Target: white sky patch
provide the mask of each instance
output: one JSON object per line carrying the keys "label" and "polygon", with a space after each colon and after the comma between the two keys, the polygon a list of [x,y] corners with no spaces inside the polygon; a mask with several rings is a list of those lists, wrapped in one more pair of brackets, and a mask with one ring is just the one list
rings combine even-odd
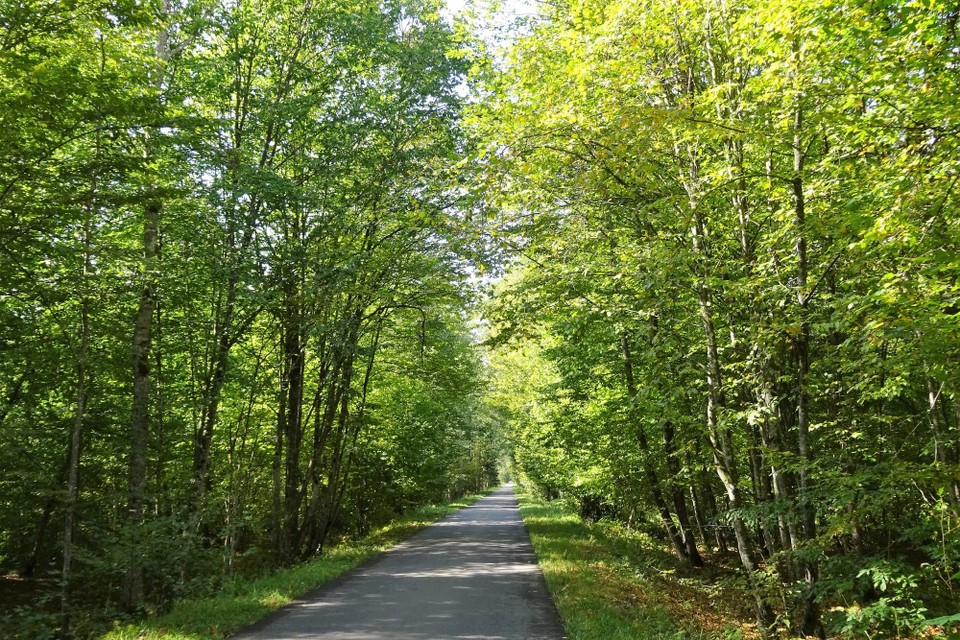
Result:
{"label": "white sky patch", "polygon": [[466,4],[464,0],[446,0],[445,5],[445,9],[443,12],[445,16],[455,16],[461,13],[465,8]]}
{"label": "white sky patch", "polygon": [[539,0],[445,0],[445,8],[440,12],[448,19],[452,19],[471,9],[475,9],[477,14],[484,17],[484,30],[500,30],[516,22],[518,18],[527,18],[535,16],[539,13],[537,5]]}

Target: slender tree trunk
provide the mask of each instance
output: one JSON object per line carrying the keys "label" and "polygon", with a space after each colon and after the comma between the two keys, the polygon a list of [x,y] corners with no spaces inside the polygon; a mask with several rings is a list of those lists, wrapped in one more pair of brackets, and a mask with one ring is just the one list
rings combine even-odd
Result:
{"label": "slender tree trunk", "polygon": [[[341,327],[331,340],[329,355],[334,363],[322,378],[326,385],[326,398],[323,404],[323,414],[315,420],[313,453],[308,469],[310,477],[311,499],[305,515],[302,539],[305,543],[304,555],[321,553],[331,523],[335,517],[338,506],[338,488],[341,483],[341,464],[346,451],[344,440],[349,414],[349,404],[355,355],[358,346],[361,311],[352,295],[346,302],[343,309],[349,310]],[[360,407],[361,417],[368,381],[366,377]],[[380,328],[378,323],[373,350],[378,345]],[[343,477],[349,476],[349,460]],[[320,488],[326,471],[326,486]],[[326,453],[328,443],[331,448],[329,458]],[[367,365],[372,368],[372,359]],[[323,461],[328,465],[324,470]],[[318,396],[322,390],[318,387]]]}
{"label": "slender tree trunk", "polygon": [[[705,269],[701,267],[696,275],[696,288],[706,356],[707,405],[706,409],[707,431],[713,451],[715,469],[727,494],[730,508],[738,512],[742,509],[743,504],[739,486],[739,475],[730,428],[720,423],[719,414],[724,405],[719,351],[712,312],[712,294]],[[741,516],[735,515],[732,520],[733,531],[741,564],[749,575],[756,570],[757,564],[747,528]],[[770,607],[763,599],[756,585],[752,584],[755,599],[758,628],[764,637],[769,636],[775,622],[775,617]],[[701,214],[695,213],[692,231],[694,252],[702,264],[707,260],[705,225]],[[691,159],[691,185],[699,182],[696,158]],[[691,201],[692,211],[697,212],[697,202]]]}
{"label": "slender tree trunk", "polygon": [[[692,558],[688,556],[688,549],[674,522],[665,498],[661,482],[649,459],[644,464],[643,473],[666,532],[674,548],[677,557],[684,562],[693,562]],[[649,458],[650,448],[642,425],[636,423],[635,416],[635,405],[638,393],[634,374],[631,350],[629,338],[626,333],[621,333],[620,342],[627,390],[630,403],[630,414],[637,432],[637,441],[640,451]],[[702,558],[700,564],[695,566],[702,566]]]}
{"label": "slender tree trunk", "polygon": [[669,421],[665,421],[663,425],[663,433],[664,451],[667,468],[670,477],[671,495],[687,557],[691,565],[698,568],[704,566],[704,562],[699,552],[693,530],[690,524],[683,488],[678,482],[680,471],[676,456],[676,452],[673,444],[674,430],[673,424]]}
{"label": "slender tree trunk", "polygon": [[288,415],[285,439],[287,443],[287,455],[285,461],[285,475],[284,498],[286,546],[288,550],[288,560],[292,559],[298,554],[297,541],[299,534],[299,519],[302,496],[300,491],[301,481],[300,456],[303,433],[303,400],[305,357],[305,347],[297,326],[297,332],[293,340],[288,341],[288,346],[296,350],[288,352],[290,363],[289,367],[290,377],[288,391],[289,395],[287,405]]}
{"label": "slender tree trunk", "polygon": [[[133,533],[143,524],[147,473],[147,454],[149,419],[150,383],[150,355],[153,319],[156,303],[155,271],[158,254],[158,230],[161,207],[159,201],[151,201],[144,207],[144,229],[143,234],[144,264],[143,285],[139,307],[134,328],[133,408],[131,426],[131,444],[129,456],[129,476],[127,514],[127,523]],[[139,557],[139,551],[134,544],[128,552],[127,568],[124,585],[123,602],[127,609],[132,610],[142,606],[144,597],[143,570]]]}
{"label": "slender tree trunk", "polygon": [[323,454],[332,426],[334,408],[336,404],[335,392],[336,386],[333,382],[337,378],[339,371],[339,364],[333,365],[328,360],[331,354],[323,352],[321,347],[322,356],[317,379],[317,387],[313,404],[313,433],[311,454],[302,491],[309,499],[304,516],[303,538],[306,542],[306,555],[318,553],[317,537],[322,479],[322,462]]}
{"label": "slender tree trunk", "polygon": [[332,433],[331,450],[326,478],[326,485],[323,502],[323,515],[321,523],[317,531],[317,537],[314,546],[321,551],[332,526],[335,522],[337,500],[340,488],[342,463],[347,445],[346,440],[346,430],[349,417],[349,393],[352,377],[352,368],[353,364],[351,358],[344,366],[338,396],[339,402],[336,420],[336,427]]}
{"label": "slender tree trunk", "polygon": [[[802,147],[803,111],[798,94],[794,120],[793,155],[794,159],[792,185],[796,232],[796,248],[798,275],[798,290],[797,295],[800,318],[800,330],[795,345],[796,362],[797,366],[796,379],[798,453],[802,461],[799,477],[799,483],[804,539],[808,542],[816,537],[816,522],[810,494],[810,468],[813,456],[809,441],[809,402],[810,338],[808,267],[806,238],[805,201],[803,190],[803,179],[804,151]],[[815,585],[818,578],[818,568],[815,562],[809,560],[802,563],[808,587],[803,596],[803,615],[800,629],[803,634],[826,638],[814,594]],[[795,52],[798,56],[799,46],[795,45]]]}
{"label": "slender tree trunk", "polygon": [[[751,234],[751,213],[744,167],[743,143],[736,139],[731,139],[724,144],[725,155],[728,177],[734,187],[731,197],[731,203],[738,217],[737,234],[740,247],[740,258],[745,277],[749,282],[754,279],[756,254],[753,238]],[[750,431],[750,447],[748,453],[752,484],[758,503],[766,503],[772,499],[771,481],[764,462],[764,455],[761,445],[762,440],[758,427],[752,425]],[[757,535],[762,551],[768,557],[779,548],[779,540],[777,534],[767,525],[760,523],[757,528]],[[748,303],[747,310],[740,322],[749,322],[755,325],[761,322],[754,307]],[[751,351],[762,351],[762,345],[754,343],[750,345]],[[759,392],[755,398],[745,398],[745,402],[759,401]],[[767,175],[772,177],[772,165],[767,165]],[[758,379],[764,380],[761,364]]]}
{"label": "slender tree trunk", "polygon": [[278,428],[285,446],[285,455],[283,465],[283,482],[282,533],[280,543],[280,555],[282,564],[287,564],[296,557],[301,497],[300,488],[301,483],[300,458],[303,431],[302,426],[305,354],[298,300],[288,299],[284,321],[284,382],[285,398],[282,403]]}
{"label": "slender tree trunk", "polygon": [[[776,418],[765,422],[766,432],[762,434],[765,446],[773,450],[796,456],[796,450],[789,445],[787,435],[795,429],[796,410],[786,391],[778,384],[769,383],[764,391],[765,401],[770,412]],[[783,505],[796,499],[797,487],[796,475],[771,463],[771,476],[774,495]],[[779,522],[781,543],[784,549],[798,550],[802,544],[802,523],[787,515],[780,515]],[[775,376],[783,376],[778,371]]]}
{"label": "slender tree trunk", "polygon": [[[224,536],[225,570],[228,575],[234,575],[236,554],[245,529],[234,525],[242,520],[245,504],[245,493],[250,474],[246,458],[247,443],[252,427],[254,407],[260,390],[258,383],[263,365],[263,352],[266,345],[261,345],[255,357],[254,369],[247,393],[246,405],[238,420],[238,429],[241,433],[231,432],[229,439],[228,465],[229,473],[227,480],[230,489],[225,500],[226,535]],[[251,457],[257,449],[259,438],[255,436],[251,449]]]}
{"label": "slender tree trunk", "polygon": [[[343,394],[347,392],[343,387],[342,378],[344,365],[343,354],[337,349],[331,349],[331,356],[334,360],[333,365],[327,367],[318,383],[317,398],[318,409],[314,421],[314,434],[311,458],[308,468],[310,498],[304,519],[303,539],[306,543],[306,554],[317,554],[322,552],[322,539],[324,523],[323,509],[327,507],[326,502],[329,486],[324,485],[325,473],[329,473],[327,466],[332,463],[327,456],[327,448],[334,433],[338,408],[341,404]],[[325,396],[323,402],[319,403],[320,395]]]}
{"label": "slender tree trunk", "polygon": [[[237,324],[237,310],[241,279],[241,262],[253,241],[259,206],[257,202],[247,203],[246,212],[241,223],[230,220],[228,224],[226,246],[223,252],[223,260],[229,266],[223,293],[224,299],[222,309],[218,309],[212,335],[213,353],[203,386],[204,392],[200,421],[194,440],[193,474],[194,488],[194,516],[200,525],[204,498],[212,486],[210,474],[210,456],[232,347],[260,314],[258,308]],[[242,134],[237,130],[234,137],[234,147],[229,155],[228,167],[235,206],[240,209],[239,167],[238,163]],[[228,221],[233,214],[227,210]]]}
{"label": "slender tree trunk", "polygon": [[76,362],[77,382],[76,399],[67,468],[66,498],[64,516],[63,547],[63,557],[61,577],[61,602],[60,637],[67,638],[70,634],[70,598],[72,574],[73,546],[73,537],[76,513],[81,438],[87,400],[87,359],[89,347],[89,300],[86,287],[90,268],[90,219],[84,225],[83,235],[84,257],[81,276],[80,325],[80,341]]}
{"label": "slender tree trunk", "polygon": [[[121,602],[129,610],[139,609],[144,603],[143,568],[136,538],[144,521],[147,474],[147,454],[149,430],[150,381],[151,369],[150,358],[154,315],[157,305],[156,274],[159,256],[159,223],[163,203],[152,193],[144,206],[143,221],[143,269],[140,300],[133,331],[133,384],[130,446],[128,466],[129,474],[126,524],[134,539],[128,551]],[[150,82],[158,92],[163,90],[166,64],[171,59],[170,34],[165,28],[158,32],[154,51],[157,60],[161,65]],[[164,19],[173,11],[172,0],[163,0],[161,12]],[[148,135],[145,140],[145,157],[149,160],[153,154],[152,142]],[[152,190],[157,185],[149,185]]]}
{"label": "slender tree trunk", "polygon": [[[765,416],[772,416],[772,419],[765,417],[761,429],[760,436],[762,445],[769,451],[789,452],[785,435],[790,429],[792,422],[792,414],[783,410],[784,394],[780,392],[779,373],[773,370],[772,357],[765,357],[759,366],[758,377],[761,381],[757,400],[766,410]],[[792,477],[781,469],[776,461],[770,461],[768,465],[771,491],[774,498],[786,503],[793,494],[794,483]],[[796,547],[797,535],[792,519],[788,519],[781,513],[777,519],[778,548],[783,549],[792,549]],[[771,215],[775,215],[780,206],[774,195],[774,155],[771,150],[765,162],[765,170],[767,181],[767,188],[770,194],[767,202]],[[785,581],[789,579],[790,570],[786,563],[780,563],[780,572]],[[791,416],[789,422],[786,416]]]}
{"label": "slender tree trunk", "polygon": [[[703,512],[703,508],[698,493],[692,483],[688,488],[688,493],[690,498],[693,515],[698,535],[706,548],[709,544],[707,541],[705,525],[705,517]],[[693,468],[689,463],[688,461],[688,468]]]}
{"label": "slender tree trunk", "polygon": [[301,445],[304,433],[303,417],[306,353],[306,332],[302,298],[304,290],[303,283],[304,274],[302,238],[302,229],[299,212],[293,212],[292,223],[287,240],[295,247],[295,257],[283,275],[284,280],[283,305],[281,321],[283,356],[283,371],[281,407],[278,425],[285,448],[285,456],[283,462],[283,502],[282,531],[280,543],[280,558],[282,564],[289,564],[297,557],[300,531],[300,509],[302,501]]}
{"label": "slender tree trunk", "polygon": [[201,421],[194,438],[193,472],[194,492],[194,512],[199,513],[202,508],[203,498],[211,487],[210,468],[210,455],[223,386],[225,380],[231,343],[228,328],[233,324],[233,310],[236,294],[236,282],[230,281],[227,285],[225,308],[215,324],[214,333],[214,351],[209,374],[204,385],[204,405],[201,411]]}
{"label": "slender tree trunk", "polygon": [[[743,505],[739,487],[739,473],[729,428],[720,425],[718,413],[723,406],[723,399],[719,356],[711,310],[711,297],[708,287],[701,282],[697,287],[700,304],[700,313],[705,336],[707,355],[707,421],[709,437],[713,448],[715,468],[727,494],[731,509],[740,510]],[[745,569],[752,572],[756,569],[756,561],[745,524],[740,516],[734,516],[733,521],[733,529],[741,562]]]}
{"label": "slender tree trunk", "polygon": [[[70,619],[70,593],[72,574],[73,542],[73,531],[75,522],[80,444],[86,399],[85,364],[78,364],[77,381],[77,393],[74,422],[72,433],[67,488],[63,541],[63,560],[61,576],[61,604],[60,637],[69,637]],[[81,352],[86,350],[86,334],[82,340]]]}
{"label": "slender tree trunk", "polygon": [[[773,492],[771,476],[769,472],[770,465],[766,464],[760,425],[750,425],[750,446],[749,455],[753,489],[759,504],[770,503],[773,499]],[[768,558],[782,549],[780,542],[779,527],[772,525],[769,521],[758,524],[758,534],[761,540],[762,547],[765,551],[764,557]]]}
{"label": "slender tree trunk", "polygon": [[[339,514],[339,506],[342,500],[350,467],[349,459],[352,443],[357,438],[349,436],[350,408],[350,390],[352,386],[355,359],[359,338],[361,311],[356,307],[348,317],[344,340],[343,366],[341,376],[338,411],[327,475],[327,484],[324,502],[325,509],[322,524],[318,530],[318,538],[314,547],[322,550],[331,528]],[[373,362],[369,359],[368,366],[372,367]]]}
{"label": "slender tree trunk", "polygon": [[[636,419],[636,404],[638,395],[629,336],[626,331],[620,331],[621,356],[623,360],[625,379],[630,404],[629,413],[633,427],[637,430],[637,443],[640,450],[647,458],[644,464],[643,474],[654,503],[661,518],[665,531],[673,546],[678,559],[695,567],[703,567],[703,561],[696,546],[696,542],[691,530],[681,486],[673,486],[670,494],[677,517],[675,524],[665,493],[665,488],[650,459],[650,446],[642,425]],[[672,444],[672,425],[664,425],[664,441],[668,472],[676,477],[671,466],[676,461],[669,458]],[[614,269],[618,269],[619,263],[617,256],[617,238],[612,229],[608,229],[609,236],[610,260]],[[670,429],[670,437],[668,440],[666,429]],[[619,281],[617,286],[619,294],[620,287]]]}
{"label": "slender tree trunk", "polygon": [[[55,495],[51,495],[47,500],[36,527],[30,552],[20,565],[17,574],[27,579],[33,577],[42,552],[52,514],[59,501]],[[53,485],[58,488],[65,484],[70,463],[71,449],[69,443],[63,461]]]}
{"label": "slender tree trunk", "polygon": [[[30,552],[21,564],[17,574],[24,578],[33,578],[47,534],[47,530],[56,504],[55,498],[49,497],[45,504],[36,528]],[[66,474],[62,472],[57,482],[57,487],[62,486]]]}
{"label": "slender tree trunk", "polygon": [[935,462],[946,464],[948,460],[946,449],[944,431],[941,419],[940,404],[940,400],[944,386],[943,384],[937,385],[934,380],[928,377],[927,380],[927,390],[928,406],[927,415],[934,438],[934,447],[933,458]]}
{"label": "slender tree trunk", "polygon": [[[927,376],[927,400],[928,404],[927,415],[934,438],[934,462],[946,465],[957,465],[955,448],[951,444],[947,435],[951,430],[948,409],[943,394],[945,384],[941,383],[939,385],[931,378]],[[944,493],[955,515],[960,505],[960,482],[951,479],[949,490]]]}
{"label": "slender tree trunk", "polygon": [[[355,418],[351,420],[349,412],[348,394],[344,398],[341,415],[341,422],[345,436],[344,445],[338,455],[334,468],[337,481],[333,484],[334,490],[328,518],[322,534],[321,545],[323,545],[329,533],[330,524],[339,521],[341,509],[348,486],[353,460],[352,454],[362,427],[362,422]],[[347,428],[350,422],[354,423]]]}
{"label": "slender tree trunk", "polygon": [[279,567],[284,564],[283,523],[282,484],[282,478],[286,413],[286,376],[281,374],[279,394],[280,402],[278,409],[278,423],[275,435],[271,474],[272,484],[271,518],[274,566]]}

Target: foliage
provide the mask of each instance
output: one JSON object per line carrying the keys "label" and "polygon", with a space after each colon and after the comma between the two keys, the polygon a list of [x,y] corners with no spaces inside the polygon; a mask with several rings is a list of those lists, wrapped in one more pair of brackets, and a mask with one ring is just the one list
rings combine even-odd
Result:
{"label": "foliage", "polygon": [[43,588],[28,612],[61,636],[87,636],[103,621],[168,610],[176,601],[213,594],[232,581],[311,559],[340,539],[366,533],[425,503],[448,500],[494,483],[500,444],[479,398],[485,383],[479,351],[470,334],[472,265],[487,258],[463,212],[475,205],[458,182],[458,168],[472,146],[462,127],[460,86],[471,63],[465,33],[447,23],[432,0],[294,2],[285,0],[129,2],[0,2],[0,415],[0,571],[20,573],[19,589]]}
{"label": "foliage", "polygon": [[497,234],[517,255],[492,289],[488,343],[517,467],[545,496],[562,497],[586,516],[657,527],[682,561],[698,566],[706,548],[736,552],[764,635],[899,637],[920,630],[925,618],[957,609],[958,449],[957,326],[957,212],[956,9],[947,3],[880,3],[678,0],[669,2],[576,0],[551,4],[503,54],[501,72],[485,77],[489,99],[472,107],[470,123],[486,143],[484,186],[500,213]]}
{"label": "foliage", "polygon": [[750,636],[749,624],[737,619],[740,615],[736,600],[737,590],[716,575],[712,580],[691,581],[687,576],[678,575],[676,562],[661,551],[658,541],[637,531],[604,523],[586,523],[557,503],[543,502],[526,493],[520,496],[521,511],[546,579],[571,638],[582,640],[593,638],[660,638],[678,640],[689,638],[733,638]]}

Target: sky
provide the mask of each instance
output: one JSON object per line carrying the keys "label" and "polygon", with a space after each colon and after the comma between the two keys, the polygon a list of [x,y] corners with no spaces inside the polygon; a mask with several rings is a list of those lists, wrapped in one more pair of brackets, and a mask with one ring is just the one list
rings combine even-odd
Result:
{"label": "sky", "polygon": [[[498,16],[496,23],[503,25],[510,22],[517,17],[535,15],[537,0],[501,0],[497,2],[500,6],[497,12]],[[456,15],[462,12],[466,7],[469,0],[444,0],[446,7],[446,13],[449,15]],[[476,3],[482,6],[489,6],[490,0],[476,0]]]}

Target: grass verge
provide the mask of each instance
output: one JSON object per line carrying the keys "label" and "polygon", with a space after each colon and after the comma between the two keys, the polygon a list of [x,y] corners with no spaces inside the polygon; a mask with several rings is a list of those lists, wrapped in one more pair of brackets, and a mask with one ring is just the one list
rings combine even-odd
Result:
{"label": "grass verge", "polygon": [[540,502],[528,494],[520,494],[520,509],[549,588],[565,625],[570,640],[639,640],[746,639],[755,637],[749,615],[738,595],[739,591],[725,576],[708,574],[702,570],[695,575],[686,575],[660,543],[641,533],[608,523],[586,523],[557,504]]}
{"label": "grass verge", "polygon": [[101,640],[219,640],[263,618],[272,612],[292,602],[298,597],[356,567],[363,562],[385,551],[419,530],[481,498],[483,494],[476,494],[447,505],[424,507],[385,526],[365,538],[331,548],[321,557],[299,566],[280,570],[256,579],[235,581],[215,597],[184,600],[176,604],[169,613],[132,624],[120,626],[103,636]]}

